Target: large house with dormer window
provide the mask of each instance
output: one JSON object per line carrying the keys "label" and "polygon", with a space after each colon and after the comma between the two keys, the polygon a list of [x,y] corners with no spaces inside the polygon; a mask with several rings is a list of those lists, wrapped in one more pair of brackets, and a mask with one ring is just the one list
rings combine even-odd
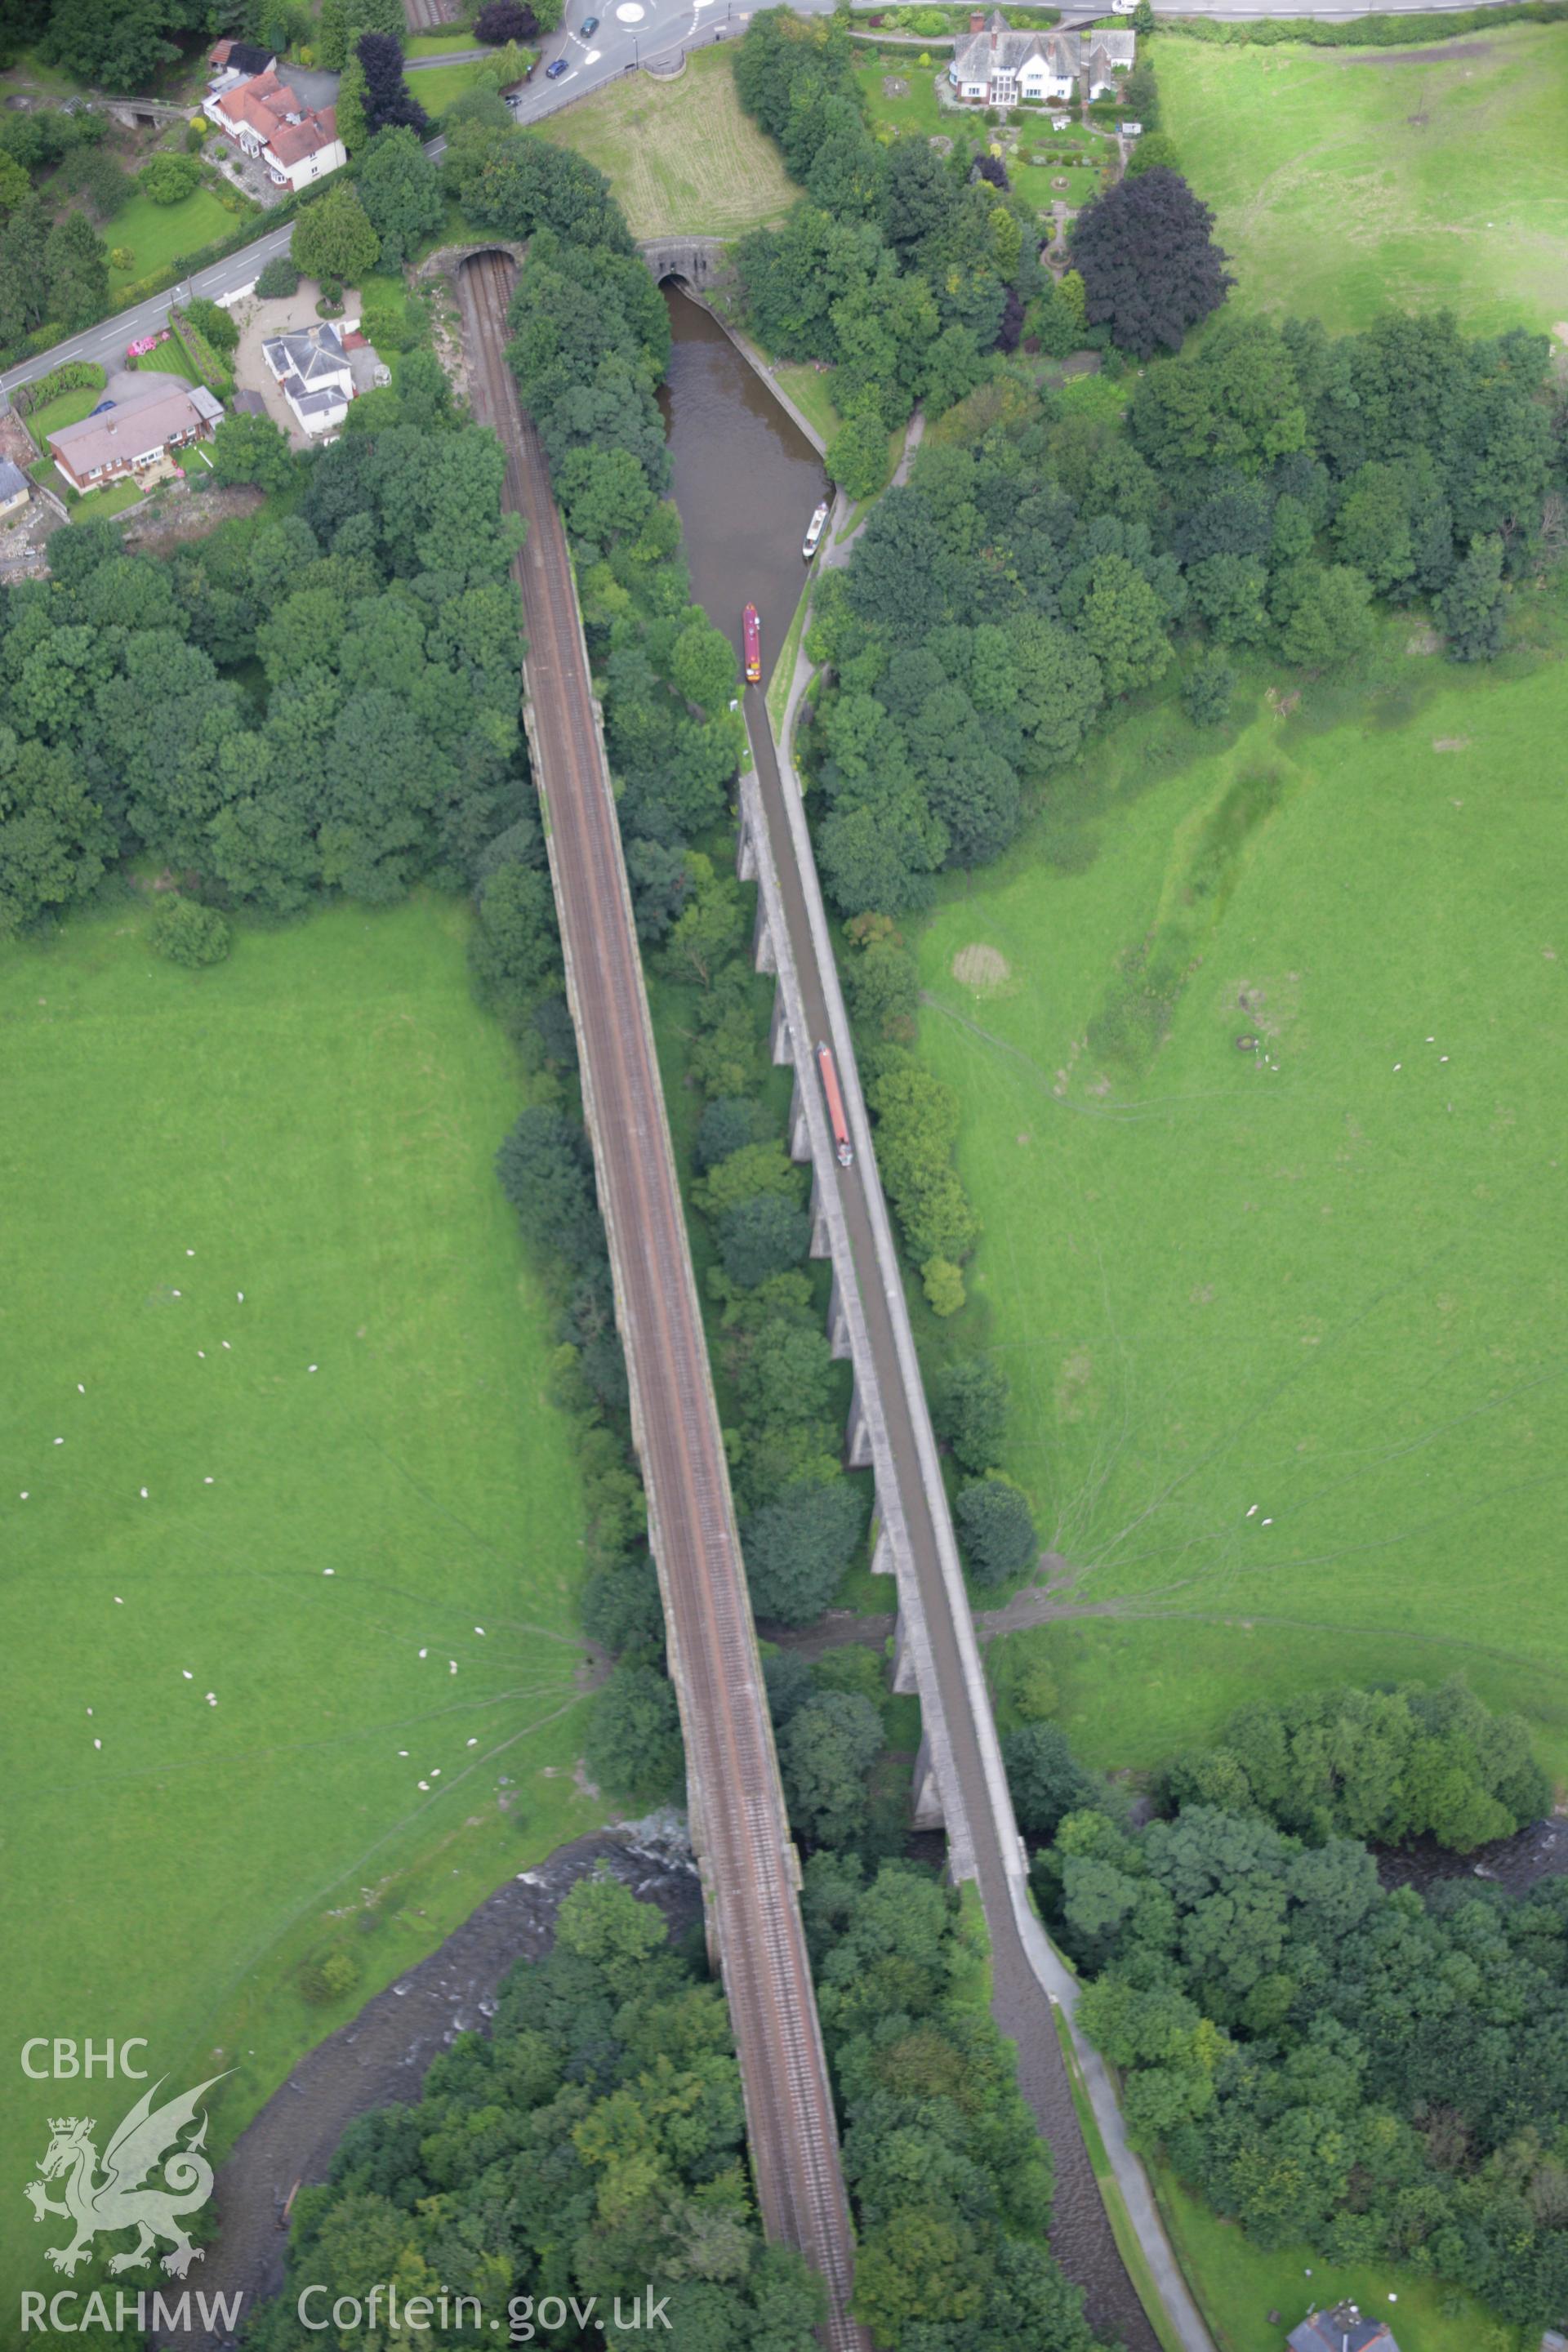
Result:
{"label": "large house with dormer window", "polygon": [[220,43],[211,55],[215,76],[202,107],[206,117],[249,157],[259,161],[275,184],[294,190],[346,164],[347,152],[337,133],[334,107],[313,110],[286,84],[280,81],[272,64],[257,72],[241,71],[232,61],[236,44]]}
{"label": "large house with dormer window", "polygon": [[1064,100],[1077,95],[1092,100],[1115,91],[1117,74],[1127,71],[1134,63],[1136,37],[1131,32],[1014,31],[998,9],[971,15],[969,35],[958,37],[949,72],[949,83],[960,99],[992,106]]}

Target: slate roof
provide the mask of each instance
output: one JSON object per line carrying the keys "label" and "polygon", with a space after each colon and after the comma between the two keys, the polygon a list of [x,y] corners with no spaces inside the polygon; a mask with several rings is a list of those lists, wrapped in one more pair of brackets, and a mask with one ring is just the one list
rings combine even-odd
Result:
{"label": "slate roof", "polygon": [[218,42],[210,53],[209,61],[213,68],[251,75],[259,74],[269,69],[276,62],[273,52],[257,44],[239,39],[225,39]]}
{"label": "slate roof", "polygon": [[1086,67],[1101,68],[1093,79],[1107,79],[1111,67],[1131,66],[1134,61],[1136,36],[1130,32],[1098,33],[1084,37],[1073,32],[1014,31],[999,10],[993,10],[983,27],[955,44],[952,70],[955,80],[987,83],[996,70],[1018,76],[1032,58],[1042,57],[1053,79],[1067,80],[1080,79]]}
{"label": "slate roof", "polygon": [[285,382],[295,381],[302,390],[329,380],[347,368],[346,353],[336,330],[325,322],[310,331],[294,331],[264,341],[263,350],[270,366]]}
{"label": "slate roof", "polygon": [[0,504],[7,504],[19,494],[27,492],[30,487],[26,475],[9,459],[0,457]]}
{"label": "slate roof", "polygon": [[1354,2304],[1344,2303],[1329,2311],[1313,2311],[1290,2334],[1288,2340],[1293,2352],[1398,2352],[1398,2347],[1385,2322],[1366,2317]]}

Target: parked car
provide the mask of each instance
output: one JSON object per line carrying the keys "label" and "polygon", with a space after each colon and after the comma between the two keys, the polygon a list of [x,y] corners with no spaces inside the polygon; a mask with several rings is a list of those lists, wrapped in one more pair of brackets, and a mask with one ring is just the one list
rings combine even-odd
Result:
{"label": "parked car", "polygon": [[546,78],[552,79],[560,78],[568,71],[568,60],[563,58],[552,62],[546,70]]}

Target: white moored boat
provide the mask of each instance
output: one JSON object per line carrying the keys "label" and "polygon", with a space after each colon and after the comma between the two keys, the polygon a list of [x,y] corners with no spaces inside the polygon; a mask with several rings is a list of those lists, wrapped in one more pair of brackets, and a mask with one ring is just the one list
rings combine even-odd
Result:
{"label": "white moored boat", "polygon": [[810,561],[816,552],[826,523],[829,512],[828,502],[822,502],[815,510],[806,532],[803,546],[804,560]]}

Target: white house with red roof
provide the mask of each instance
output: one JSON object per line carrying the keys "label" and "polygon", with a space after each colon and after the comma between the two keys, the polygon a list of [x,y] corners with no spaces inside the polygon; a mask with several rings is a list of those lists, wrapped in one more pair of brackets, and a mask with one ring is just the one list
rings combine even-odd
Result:
{"label": "white house with red roof", "polygon": [[247,155],[261,162],[274,184],[295,190],[344,165],[347,152],[338,136],[334,107],[313,110],[277,74],[275,61],[258,72],[245,72],[231,62],[235,45],[220,42],[211,56],[216,75],[202,105],[205,115]]}

